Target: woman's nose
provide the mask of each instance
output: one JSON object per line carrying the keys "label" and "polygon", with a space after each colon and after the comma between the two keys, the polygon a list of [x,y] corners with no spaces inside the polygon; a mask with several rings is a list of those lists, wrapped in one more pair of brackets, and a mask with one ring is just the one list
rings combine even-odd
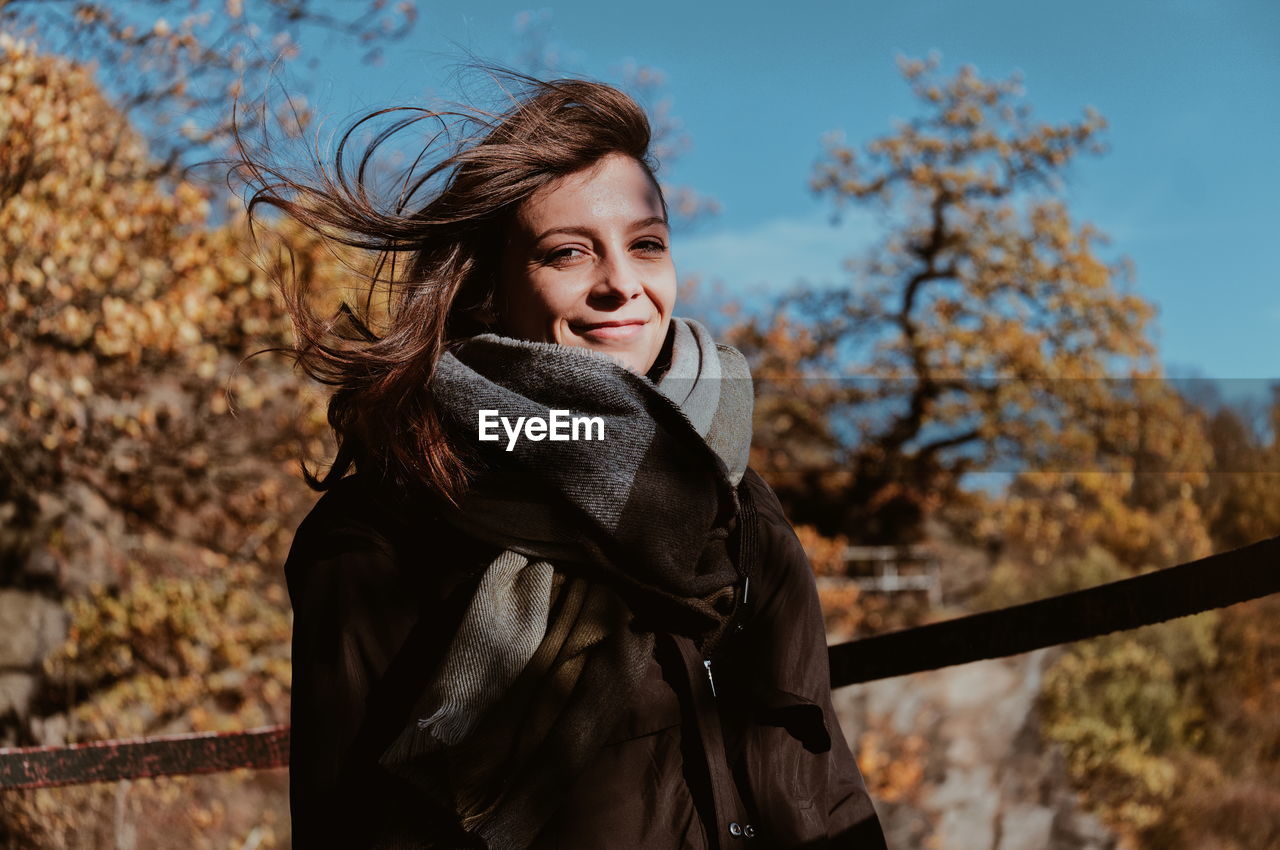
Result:
{"label": "woman's nose", "polygon": [[596,294],[616,298],[622,301],[628,301],[640,295],[643,290],[643,284],[638,270],[624,259],[613,259],[602,262],[599,281],[597,283]]}

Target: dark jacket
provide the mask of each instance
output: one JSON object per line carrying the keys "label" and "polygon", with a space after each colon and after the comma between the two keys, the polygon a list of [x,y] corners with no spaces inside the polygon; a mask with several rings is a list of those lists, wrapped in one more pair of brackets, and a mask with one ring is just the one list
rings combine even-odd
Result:
{"label": "dark jacket", "polygon": [[[759,559],[740,630],[707,665],[689,638],[659,633],[647,677],[637,699],[532,846],[537,850],[556,848],[883,848],[885,838],[832,706],[824,627],[809,561],[769,486],[749,469],[739,491],[756,506]],[[412,705],[428,684],[479,579],[498,549],[461,536],[426,509],[409,520],[355,476],[323,495],[297,531],[285,568],[294,614],[290,795],[294,847],[473,847],[451,813],[438,808],[378,764],[378,757],[412,718]]]}

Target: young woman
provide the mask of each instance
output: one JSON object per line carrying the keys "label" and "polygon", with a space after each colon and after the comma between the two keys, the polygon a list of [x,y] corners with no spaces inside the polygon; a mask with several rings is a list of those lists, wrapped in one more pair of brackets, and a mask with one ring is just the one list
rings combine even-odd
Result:
{"label": "young woman", "polygon": [[[253,203],[275,204],[330,237],[381,253],[369,285],[391,295],[383,331],[345,307],[332,321],[316,318],[302,292],[285,284],[303,366],[334,388],[328,412],[341,448],[326,478],[306,477],[323,495],[298,529],[285,569],[294,612],[291,789],[294,846],[556,848],[884,847],[881,828],[832,706],[824,630],[812,570],[771,489],[748,465],[753,393],[746,361],[696,322],[675,316],[676,283],[666,205],[649,160],[650,129],[643,110],[622,91],[586,80],[541,81],[505,72],[522,87],[512,106],[413,182],[394,210],[379,210],[340,170],[317,187],[262,179]],[[411,200],[435,179],[429,201]]]}

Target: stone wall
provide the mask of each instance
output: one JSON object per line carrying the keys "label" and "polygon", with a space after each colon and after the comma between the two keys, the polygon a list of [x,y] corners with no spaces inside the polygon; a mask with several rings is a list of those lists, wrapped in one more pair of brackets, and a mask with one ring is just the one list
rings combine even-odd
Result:
{"label": "stone wall", "polygon": [[934,850],[1114,850],[1119,844],[1097,819],[1082,810],[1070,786],[1061,754],[1041,737],[1036,700],[1043,676],[1057,650],[1047,649],[1011,658],[976,663],[838,689],[833,696],[843,730],[858,757],[872,791],[880,793],[877,804],[891,848],[930,848]]}

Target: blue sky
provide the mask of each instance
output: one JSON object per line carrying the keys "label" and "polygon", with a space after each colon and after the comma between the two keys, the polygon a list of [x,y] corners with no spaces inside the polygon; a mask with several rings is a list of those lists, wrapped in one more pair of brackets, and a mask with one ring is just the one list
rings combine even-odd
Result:
{"label": "blue sky", "polygon": [[446,75],[467,49],[484,58],[512,61],[520,49],[513,22],[519,12],[535,12],[564,70],[618,83],[624,61],[663,70],[674,110],[693,144],[662,176],[719,200],[723,212],[676,237],[673,247],[679,272],[720,280],[731,289],[784,288],[797,280],[844,282],[841,261],[877,235],[870,216],[850,214],[839,228],[828,224],[831,200],[814,198],[806,185],[827,131],[843,131],[849,143],[862,144],[916,111],[894,59],[938,50],[947,73],[966,63],[995,78],[1021,71],[1027,98],[1038,117],[1055,122],[1078,118],[1089,104],[1108,118],[1110,153],[1078,161],[1066,192],[1074,214],[1112,236],[1111,254],[1133,259],[1137,291],[1159,306],[1156,340],[1169,371],[1225,379],[1280,379],[1280,277],[1270,244],[1280,219],[1280,3],[1244,0],[1211,3],[1186,0],[1053,3],[908,1],[889,3],[598,2],[522,3],[419,0],[422,16],[413,39],[393,46],[381,68],[366,68],[326,45],[302,43],[303,54],[322,58],[316,70],[293,69],[312,78],[311,104],[335,127],[350,113],[369,107],[418,102],[434,93],[457,97]]}

